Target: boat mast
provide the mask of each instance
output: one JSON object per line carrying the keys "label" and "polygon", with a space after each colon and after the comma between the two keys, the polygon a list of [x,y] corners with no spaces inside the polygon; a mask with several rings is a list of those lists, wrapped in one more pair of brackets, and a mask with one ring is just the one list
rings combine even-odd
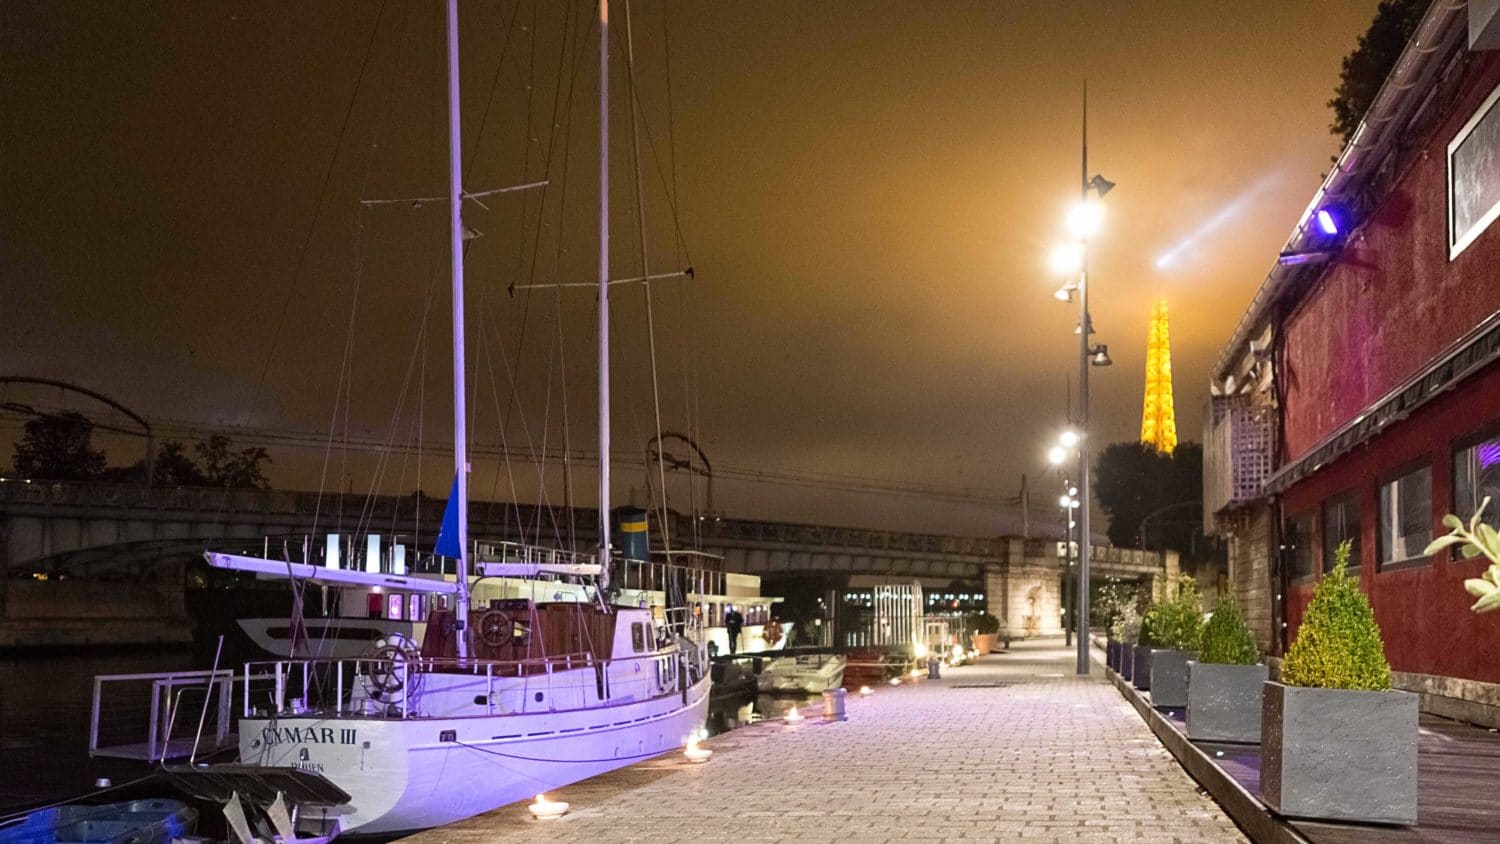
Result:
{"label": "boat mast", "polygon": [[610,555],[610,377],[608,343],[609,333],[609,226],[608,73],[608,0],[599,0],[599,50],[600,72],[599,95],[599,136],[600,154],[599,181],[600,203],[598,302],[599,372],[599,524],[600,592],[606,594],[609,586]]}
{"label": "boat mast", "polygon": [[457,0],[447,0],[447,56],[449,112],[449,150],[450,172],[449,195],[452,292],[455,484],[456,500],[448,506],[456,506],[457,541],[459,549],[455,630],[458,658],[463,659],[469,656],[467,625],[469,615],[468,494],[467,477],[465,387],[465,342],[462,195]]}

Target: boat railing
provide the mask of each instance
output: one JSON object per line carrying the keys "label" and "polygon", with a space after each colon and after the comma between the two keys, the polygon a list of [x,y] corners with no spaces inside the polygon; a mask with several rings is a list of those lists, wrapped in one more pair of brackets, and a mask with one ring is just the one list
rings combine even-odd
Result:
{"label": "boat railing", "polygon": [[543,566],[571,566],[596,565],[598,561],[597,555],[552,547],[505,541],[475,540],[473,544],[473,560],[481,562],[514,563]]}
{"label": "boat railing", "polygon": [[[96,675],[94,679],[89,736],[89,756],[103,756],[157,762],[220,749],[233,743],[231,716],[235,671],[227,669],[130,674]],[[194,732],[202,722],[202,734]]]}
{"label": "boat railing", "polygon": [[[243,675],[242,712],[244,717],[354,714],[403,720],[430,715],[424,697],[434,691],[425,687],[428,676],[473,676],[475,683],[462,689],[466,699],[484,696],[488,714],[495,714],[500,704],[495,695],[502,680],[522,677],[527,684],[540,683],[536,690],[548,692],[543,699],[551,701],[555,675],[576,669],[594,667],[600,689],[608,688],[602,676],[613,665],[636,663],[652,664],[675,660],[675,653],[654,652],[615,659],[599,659],[589,653],[583,652],[516,660],[498,660],[394,656],[387,658],[307,658],[246,662]],[[527,711],[535,699],[522,697],[520,713]],[[587,681],[587,686],[594,689],[594,678]]]}

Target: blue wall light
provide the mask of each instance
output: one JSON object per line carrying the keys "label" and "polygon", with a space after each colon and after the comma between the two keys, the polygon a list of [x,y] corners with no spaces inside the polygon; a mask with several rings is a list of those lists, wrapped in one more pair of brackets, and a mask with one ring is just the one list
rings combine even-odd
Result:
{"label": "blue wall light", "polygon": [[1324,208],[1316,212],[1316,220],[1319,228],[1324,234],[1332,236],[1340,233],[1340,221],[1336,212],[1332,209]]}

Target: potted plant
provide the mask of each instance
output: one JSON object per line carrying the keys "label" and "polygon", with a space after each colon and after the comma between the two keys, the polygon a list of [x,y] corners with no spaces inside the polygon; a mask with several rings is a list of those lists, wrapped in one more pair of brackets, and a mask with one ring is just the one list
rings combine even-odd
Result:
{"label": "potted plant", "polygon": [[1156,609],[1157,614],[1151,628],[1154,645],[1150,658],[1150,688],[1153,706],[1159,708],[1182,708],[1188,705],[1188,661],[1196,659],[1204,626],[1201,598],[1193,578],[1184,576],[1179,579],[1172,597]]}
{"label": "potted plant", "polygon": [[1141,625],[1141,616],[1137,607],[1133,604],[1124,607],[1115,625],[1119,646],[1117,658],[1118,664],[1117,670],[1123,679],[1130,680],[1133,673],[1133,659],[1135,644],[1138,638]]}
{"label": "potted plant", "polygon": [[1151,662],[1153,649],[1158,645],[1154,629],[1159,615],[1160,605],[1156,605],[1147,610],[1142,617],[1133,652],[1133,665],[1131,677],[1132,683],[1137,690],[1148,691],[1151,685]]}
{"label": "potted plant", "polygon": [[1445,548],[1456,545],[1460,546],[1458,554],[1465,560],[1483,556],[1490,562],[1487,570],[1478,578],[1465,579],[1464,588],[1478,599],[1470,609],[1476,613],[1490,612],[1500,607],[1500,533],[1480,520],[1491,499],[1486,496],[1466,526],[1458,516],[1451,514],[1444,516],[1443,523],[1451,529],[1450,533],[1434,540],[1423,552],[1429,556]]}
{"label": "potted plant", "polygon": [[968,618],[968,623],[974,648],[980,656],[989,655],[994,649],[997,636],[1000,629],[1000,623],[997,617],[988,613],[973,613]]}
{"label": "potted plant", "polygon": [[1126,588],[1118,579],[1110,578],[1106,584],[1100,591],[1100,597],[1095,607],[1097,614],[1106,630],[1106,662],[1109,668],[1118,672],[1120,670],[1121,642],[1118,629],[1118,622],[1125,608],[1134,603],[1133,591]]}
{"label": "potted plant", "polygon": [[1261,692],[1268,675],[1267,665],[1259,664],[1260,654],[1236,602],[1228,592],[1221,592],[1211,618],[1204,626],[1196,660],[1188,663],[1187,735],[1190,740],[1242,743],[1259,743],[1261,734]]}
{"label": "potted plant", "polygon": [[1267,806],[1279,814],[1296,817],[1388,824],[1413,824],[1417,817],[1417,749],[1418,695],[1390,689],[1390,673],[1380,633],[1367,598],[1346,571],[1351,544],[1346,540],[1337,548],[1335,569],[1319,581],[1295,639],[1282,662],[1282,682],[1267,681],[1263,686],[1260,796]]}

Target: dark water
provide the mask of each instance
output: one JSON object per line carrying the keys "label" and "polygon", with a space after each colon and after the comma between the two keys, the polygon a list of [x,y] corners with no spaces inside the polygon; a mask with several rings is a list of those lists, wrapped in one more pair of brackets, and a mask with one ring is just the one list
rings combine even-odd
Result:
{"label": "dark water", "polygon": [[[55,653],[0,657],[0,816],[88,792],[96,778],[107,775],[119,782],[146,773],[145,765],[121,760],[89,759],[88,744],[94,675],[173,671],[193,667],[195,656],[191,650],[159,650],[94,654]],[[129,731],[133,725],[116,720],[113,726]]]}

